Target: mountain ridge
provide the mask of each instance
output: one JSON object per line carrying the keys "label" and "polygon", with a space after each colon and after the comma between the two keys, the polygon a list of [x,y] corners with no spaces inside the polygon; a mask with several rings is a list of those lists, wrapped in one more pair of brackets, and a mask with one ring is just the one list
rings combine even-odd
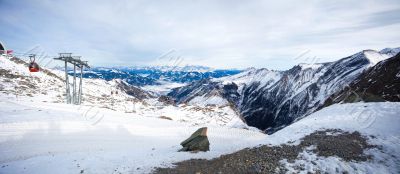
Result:
{"label": "mountain ridge", "polygon": [[[170,97],[174,97],[179,103],[189,103],[196,104],[190,100],[199,97],[209,96],[217,91],[218,96],[227,101],[239,110],[240,116],[245,119],[247,124],[258,128],[268,133],[272,133],[305,116],[314,112],[334,93],[346,87],[365,71],[374,66],[379,62],[387,59],[400,51],[399,47],[392,49],[388,48],[380,51],[365,50],[333,62],[321,63],[311,65],[303,64],[297,65],[286,71],[276,71],[264,69],[251,69],[235,75],[211,80],[211,82],[204,81],[194,82],[186,86],[177,89],[168,94]],[[237,90],[230,91],[228,97],[224,97],[226,92],[223,90],[225,85],[230,85],[237,86]],[[271,83],[261,83],[263,80]],[[226,105],[226,102],[221,102],[222,105]],[[206,99],[201,102],[207,103]]]}

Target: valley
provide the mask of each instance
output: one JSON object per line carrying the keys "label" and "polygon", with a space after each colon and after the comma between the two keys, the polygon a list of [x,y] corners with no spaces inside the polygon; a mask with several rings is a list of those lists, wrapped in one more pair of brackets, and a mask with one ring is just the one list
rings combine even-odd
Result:
{"label": "valley", "polygon": [[[303,172],[397,173],[399,161],[399,131],[398,124],[399,102],[398,77],[399,47],[380,51],[366,50],[334,62],[311,65],[301,64],[286,71],[250,68],[245,70],[197,70],[193,68],[189,72],[175,69],[169,70],[154,67],[143,76],[144,69],[126,68],[94,68],[84,73],[82,105],[65,105],[65,86],[63,72],[57,69],[44,69],[36,74],[28,71],[22,58],[1,56],[0,63],[0,95],[1,99],[0,112],[0,138],[1,164],[0,173],[106,173],[143,173],[244,172],[263,173],[267,171],[276,173]],[[322,131],[328,140],[348,142],[342,138],[350,136],[366,144],[348,151],[359,154],[348,159],[339,150],[323,155],[313,149],[327,147],[321,146],[322,140],[313,141]],[[210,151],[194,153],[177,151],[182,147],[178,144],[199,127],[209,127]],[[367,90],[369,81],[376,81],[372,87],[383,91]],[[203,165],[215,166],[212,171],[206,170]],[[271,151],[278,151],[274,156],[270,156]],[[257,157],[256,153],[263,153],[262,158]],[[248,163],[239,160],[255,160]],[[379,77],[384,72],[385,78]]]}

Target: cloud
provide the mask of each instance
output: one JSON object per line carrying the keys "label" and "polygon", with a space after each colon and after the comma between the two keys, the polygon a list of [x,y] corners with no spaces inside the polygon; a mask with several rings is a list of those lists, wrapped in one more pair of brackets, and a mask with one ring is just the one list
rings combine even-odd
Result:
{"label": "cloud", "polygon": [[0,1],[0,24],[2,28],[1,39],[16,50],[23,52],[33,46],[39,44],[52,54],[67,51],[81,55],[95,65],[145,65],[154,63],[158,57],[172,50],[176,50],[176,55],[183,58],[182,64],[197,64],[214,67],[230,68],[234,67],[243,68],[250,66],[263,67],[274,69],[286,69],[303,60],[294,60],[295,56],[306,50],[311,50],[308,56],[317,56],[322,61],[332,61],[364,49],[381,49],[385,47],[398,47],[400,43],[400,37],[397,33],[400,28],[400,2],[396,0],[375,1],[369,0],[363,2],[350,0],[344,1],[299,1],[289,0],[277,2],[259,1],[253,0],[244,2],[223,0],[219,1],[206,0],[202,1],[143,1],[139,0],[131,1],[126,0],[116,1],[80,1],[76,0],[68,1],[32,0],[34,1]]}

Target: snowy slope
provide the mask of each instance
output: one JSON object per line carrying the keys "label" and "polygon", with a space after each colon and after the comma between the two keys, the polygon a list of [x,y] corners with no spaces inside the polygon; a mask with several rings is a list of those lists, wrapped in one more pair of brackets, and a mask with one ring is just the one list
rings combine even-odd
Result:
{"label": "snowy slope", "polygon": [[240,92],[244,85],[249,85],[253,83],[259,83],[259,86],[266,86],[271,85],[280,79],[282,75],[282,72],[278,71],[269,70],[264,68],[258,69],[252,68],[250,68],[238,74],[230,76],[213,79],[211,80],[216,82],[220,82],[223,84],[228,84],[233,82],[234,83],[239,86],[239,88],[238,92],[240,93]]}
{"label": "snowy slope", "polygon": [[199,127],[163,119],[145,117],[139,114],[129,114],[96,107],[82,107],[60,104],[41,103],[18,101],[1,98],[0,109],[0,173],[27,173],[31,174],[38,173],[78,173],[82,172],[87,173],[138,173],[149,172],[152,167],[169,165],[173,162],[191,158],[213,158],[225,153],[230,153],[245,147],[252,146],[258,143],[267,136],[257,131],[234,128],[210,126],[208,135],[212,145],[210,152],[194,154],[190,153],[176,152],[181,148],[180,143]]}
{"label": "snowy slope", "polygon": [[372,50],[367,50],[363,51],[363,53],[368,60],[370,61],[372,66],[383,60],[387,59],[394,56],[394,55],[390,53],[384,54],[385,50],[383,50],[379,52]]}
{"label": "snowy slope", "polygon": [[[400,126],[400,103],[383,102],[381,103],[364,103],[342,104],[336,104],[318,111],[299,121],[294,123],[271,135],[267,138],[267,142],[272,145],[276,145],[288,142],[298,143],[300,138],[317,130],[332,129],[339,129],[351,132],[354,131],[359,131],[362,135],[369,136],[369,142],[373,144],[382,147],[377,149],[370,149],[364,152],[373,156],[372,162],[346,162],[336,157],[322,158],[316,158],[314,154],[305,154],[297,159],[294,165],[301,166],[307,170],[300,173],[315,172],[315,163],[322,173],[339,173],[346,171],[349,173],[391,173],[395,174],[400,172]],[[283,163],[288,163],[283,161]]]}
{"label": "snowy slope", "polygon": [[[377,138],[370,139],[371,143],[382,146],[382,150],[368,150],[368,154],[374,155],[373,161],[360,163],[352,162],[345,162],[337,157],[321,158],[315,159],[317,166],[307,166],[306,169],[311,171],[317,167],[322,171],[330,172],[338,170],[343,171],[367,173],[397,173],[400,154],[400,134],[399,123],[400,103],[361,103],[341,105],[334,105],[317,112],[269,136],[256,131],[223,127],[209,126],[208,133],[212,149],[208,152],[193,153],[177,152],[180,147],[179,143],[186,138],[199,127],[162,119],[144,117],[134,114],[128,114],[100,108],[70,106],[63,104],[37,103],[26,101],[18,101],[2,98],[0,106],[0,167],[0,173],[27,173],[31,174],[64,173],[146,173],[151,171],[153,167],[164,166],[171,166],[171,163],[192,158],[213,158],[223,154],[230,153],[246,147],[252,147],[262,144],[278,145],[290,142],[298,143],[299,139],[317,130],[333,128],[337,128],[349,131],[359,131],[364,135],[373,135]],[[295,163],[311,165],[312,154],[308,154],[308,158],[298,159]]]}
{"label": "snowy slope", "polygon": [[[83,105],[93,107],[107,108],[113,110],[129,113],[136,113],[146,117],[153,117],[157,118],[163,116],[171,118],[177,122],[187,122],[188,124],[197,125],[211,124],[232,127],[247,127],[243,121],[237,116],[232,108],[228,106],[220,107],[208,106],[202,105],[201,107],[188,105],[180,106],[174,106],[158,102],[156,98],[151,98],[147,92],[135,86],[130,86],[118,79],[108,81],[101,79],[85,79],[83,81]],[[1,55],[0,60],[0,97],[2,97],[24,101],[28,101],[58,103],[65,103],[65,93],[64,73],[61,71],[43,68],[42,71],[35,73],[30,73],[25,62],[13,61]],[[70,76],[70,82],[72,85],[72,77]]]}

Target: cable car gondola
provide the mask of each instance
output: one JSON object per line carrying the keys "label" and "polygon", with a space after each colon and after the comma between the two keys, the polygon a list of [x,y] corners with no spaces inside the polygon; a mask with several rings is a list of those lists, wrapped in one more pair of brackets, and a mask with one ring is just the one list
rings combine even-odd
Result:
{"label": "cable car gondola", "polygon": [[29,56],[30,58],[29,71],[32,72],[39,72],[40,68],[39,66],[35,61],[35,55],[31,55]]}

